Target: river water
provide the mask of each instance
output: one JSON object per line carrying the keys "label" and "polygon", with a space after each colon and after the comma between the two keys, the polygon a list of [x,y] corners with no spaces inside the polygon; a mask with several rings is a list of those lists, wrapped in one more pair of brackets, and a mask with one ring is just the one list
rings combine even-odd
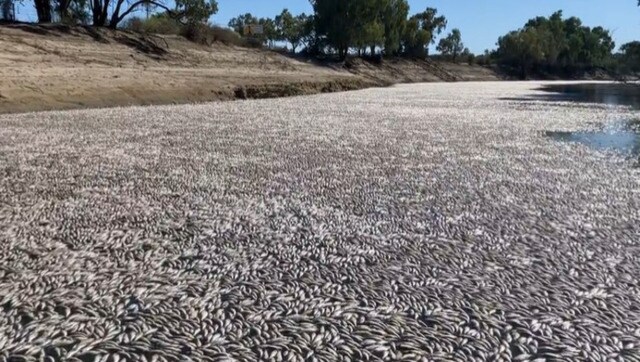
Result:
{"label": "river water", "polygon": [[[554,140],[581,143],[596,149],[607,150],[614,150],[640,160],[640,119],[631,119],[613,124],[605,124],[600,129],[593,131],[584,131],[568,132],[550,131],[545,134]],[[595,83],[591,84],[570,84],[545,86],[541,89],[549,93],[542,97],[549,100],[594,103],[599,103],[618,106],[622,105],[640,109],[640,86],[630,84]]]}

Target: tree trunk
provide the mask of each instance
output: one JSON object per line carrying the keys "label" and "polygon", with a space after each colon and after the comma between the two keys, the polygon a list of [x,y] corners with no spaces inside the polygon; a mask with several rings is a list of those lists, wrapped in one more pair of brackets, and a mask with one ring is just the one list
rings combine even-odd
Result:
{"label": "tree trunk", "polygon": [[57,10],[59,16],[61,21],[66,21],[69,16],[68,11],[70,4],[70,0],[60,0],[58,4],[59,4]]}
{"label": "tree trunk", "polygon": [[49,0],[34,0],[34,2],[38,18],[38,23],[50,23],[52,19],[52,13],[51,4]]}
{"label": "tree trunk", "polygon": [[93,25],[101,27],[106,25],[108,8],[110,0],[93,0],[93,6],[92,10],[93,18]]}
{"label": "tree trunk", "polygon": [[347,49],[343,48],[339,48],[338,51],[340,61],[341,60],[345,60],[346,58],[347,53]]}
{"label": "tree trunk", "polygon": [[99,0],[93,0],[92,3],[91,12],[92,10],[93,25],[95,26],[99,26],[98,21],[99,23],[99,14],[100,16],[101,7],[99,4]]}
{"label": "tree trunk", "polygon": [[376,46],[375,45],[371,45],[370,48],[372,58],[374,55],[375,57],[375,50]]}
{"label": "tree trunk", "polygon": [[121,20],[120,13],[121,7],[124,1],[125,0],[118,0],[116,4],[116,6],[112,14],[108,27],[115,30],[116,29],[118,24]]}

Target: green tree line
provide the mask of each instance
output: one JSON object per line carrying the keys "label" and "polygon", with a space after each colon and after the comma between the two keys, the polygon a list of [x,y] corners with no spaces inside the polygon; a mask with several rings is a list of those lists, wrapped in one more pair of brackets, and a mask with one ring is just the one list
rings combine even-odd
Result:
{"label": "green tree line", "polygon": [[462,60],[487,64],[495,64],[522,77],[545,73],[563,75],[599,68],[638,72],[638,42],[633,42],[620,46],[620,52],[614,54],[615,46],[610,31],[599,26],[586,27],[578,17],[565,18],[561,10],[548,17],[541,16],[528,20],[521,29],[512,31],[497,39],[497,50],[476,57],[464,45],[460,30],[453,28],[449,34],[443,34],[448,25],[446,17],[438,13],[437,9],[428,7],[423,11],[411,14],[407,0],[310,0],[314,14],[294,16],[286,9],[273,20],[268,18],[257,19],[248,13],[231,20],[229,26],[242,35],[246,24],[264,24],[264,33],[256,37],[267,45],[287,41],[294,52],[301,47],[309,54],[332,53],[343,59],[349,54],[424,57],[429,56],[429,47],[435,44],[436,36],[443,35],[435,47],[445,59],[456,61]]}
{"label": "green tree line", "polygon": [[501,64],[518,68],[521,76],[526,77],[529,73],[537,71],[546,71],[552,73],[569,73],[581,69],[588,69],[596,67],[605,68],[610,65],[613,59],[612,52],[615,48],[615,44],[609,31],[601,27],[593,27],[585,26],[579,18],[573,17],[564,19],[561,10],[548,17],[539,17],[529,20],[523,28],[509,33],[499,38],[496,57]]}
{"label": "green tree line", "polygon": [[[343,60],[349,52],[365,54],[405,55],[423,57],[428,55],[429,46],[435,43],[435,38],[447,28],[447,20],[434,8],[427,8],[423,11],[410,15],[410,9],[407,0],[311,0],[313,14],[292,15],[286,8],[273,19],[256,17],[249,13],[233,18],[228,25],[242,35],[247,25],[256,24],[263,25],[264,33],[256,36],[268,44],[285,41],[291,46],[292,52],[302,45],[307,53],[332,52]],[[442,47],[443,51],[457,52],[457,47]]]}

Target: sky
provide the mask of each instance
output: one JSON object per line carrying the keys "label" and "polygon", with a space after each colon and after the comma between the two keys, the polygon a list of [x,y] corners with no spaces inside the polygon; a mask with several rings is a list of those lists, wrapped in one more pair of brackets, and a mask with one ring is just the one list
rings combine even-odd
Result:
{"label": "sky", "polygon": [[[422,11],[428,7],[434,7],[449,20],[446,32],[454,28],[460,29],[464,43],[473,53],[481,53],[486,49],[494,49],[498,38],[509,31],[521,28],[528,19],[541,15],[548,16],[557,10],[563,10],[565,17],[576,16],[582,19],[584,24],[590,26],[602,26],[611,31],[617,46],[633,40],[640,40],[640,9],[637,5],[637,0],[409,0],[411,9],[410,14]],[[219,12],[211,18],[211,22],[225,26],[232,17],[248,12],[259,17],[273,17],[286,7],[294,14],[302,12],[310,13],[312,9],[308,0],[219,0]],[[32,21],[36,19],[33,9],[22,7],[19,11],[20,20]]]}

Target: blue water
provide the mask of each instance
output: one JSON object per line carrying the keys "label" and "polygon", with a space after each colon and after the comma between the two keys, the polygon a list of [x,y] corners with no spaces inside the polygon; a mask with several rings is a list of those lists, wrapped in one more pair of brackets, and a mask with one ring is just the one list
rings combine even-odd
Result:
{"label": "blue water", "polygon": [[574,142],[584,144],[595,149],[604,150],[614,150],[632,156],[640,156],[640,133],[630,131],[602,132],[559,132],[546,132],[546,135],[557,141]]}
{"label": "blue water", "polygon": [[[627,121],[612,125],[605,125],[599,130],[594,131],[560,132],[546,132],[547,136],[557,141],[572,142],[580,143],[599,150],[614,150],[640,160],[640,119],[631,119]],[[598,103],[613,105],[624,105],[640,109],[640,86],[635,85],[599,84],[582,84],[578,85],[565,85],[549,86],[542,89],[549,92],[547,98],[551,100]]]}

